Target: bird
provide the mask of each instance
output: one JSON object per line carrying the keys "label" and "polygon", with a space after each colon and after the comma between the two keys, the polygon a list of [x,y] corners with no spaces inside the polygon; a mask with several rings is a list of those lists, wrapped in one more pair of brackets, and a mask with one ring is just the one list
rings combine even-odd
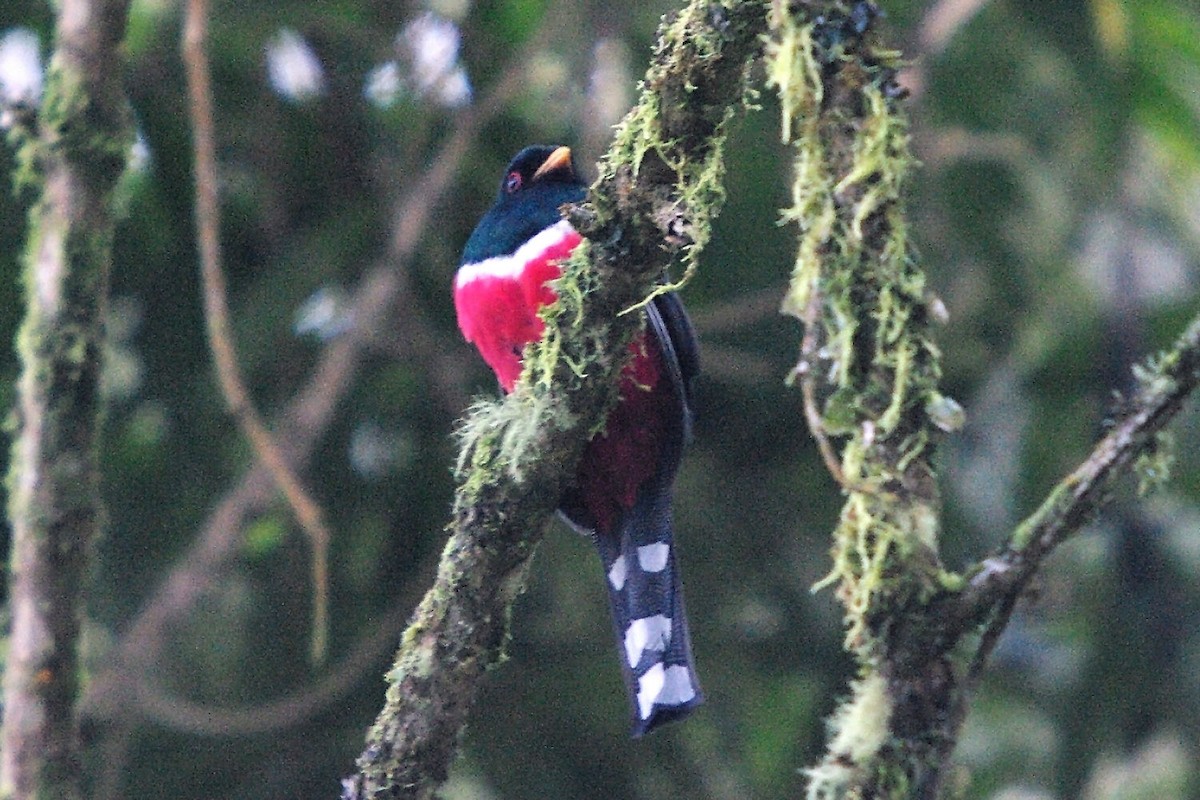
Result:
{"label": "bird", "polygon": [[[694,662],[673,533],[672,485],[693,426],[693,382],[700,369],[697,339],[678,294],[664,290],[645,305],[643,330],[630,345],[632,357],[620,376],[619,402],[608,416],[605,426],[586,446],[571,485],[560,499],[559,514],[574,528],[590,537],[598,551],[608,594],[614,634],[631,709],[633,738],[638,738],[671,721],[685,718],[704,701]],[[561,275],[561,265],[582,239],[562,213],[563,206],[582,202],[587,192],[567,145],[536,145],[523,148],[506,167],[494,203],[480,220],[467,240],[454,280],[454,300],[459,329],[493,371],[503,392],[512,392],[521,374],[524,346],[540,338],[545,327],[538,310],[557,299],[552,282]]]}

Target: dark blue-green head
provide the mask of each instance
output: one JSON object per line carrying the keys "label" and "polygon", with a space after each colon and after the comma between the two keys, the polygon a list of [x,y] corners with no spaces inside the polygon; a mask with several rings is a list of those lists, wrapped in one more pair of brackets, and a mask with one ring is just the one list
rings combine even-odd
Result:
{"label": "dark blue-green head", "polygon": [[510,254],[540,231],[561,220],[560,208],[565,204],[581,202],[586,195],[586,186],[575,170],[571,151],[569,147],[536,145],[524,148],[513,159],[505,170],[495,203],[480,221],[468,240],[463,252],[462,263],[475,263],[488,258]]}

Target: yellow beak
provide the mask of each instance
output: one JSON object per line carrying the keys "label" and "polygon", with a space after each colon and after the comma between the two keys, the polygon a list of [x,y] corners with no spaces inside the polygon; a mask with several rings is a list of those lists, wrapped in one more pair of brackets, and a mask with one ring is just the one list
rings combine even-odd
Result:
{"label": "yellow beak", "polygon": [[532,180],[535,181],[547,174],[561,168],[567,168],[569,171],[571,164],[571,151],[569,147],[565,146],[560,146],[552,152],[534,174]]}

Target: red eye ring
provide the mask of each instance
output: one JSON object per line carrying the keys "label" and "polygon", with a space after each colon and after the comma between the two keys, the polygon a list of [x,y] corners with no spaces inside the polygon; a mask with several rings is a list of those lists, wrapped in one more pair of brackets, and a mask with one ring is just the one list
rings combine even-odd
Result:
{"label": "red eye ring", "polygon": [[518,171],[513,171],[506,176],[504,183],[504,191],[510,194],[514,193],[522,187],[523,180],[521,175]]}

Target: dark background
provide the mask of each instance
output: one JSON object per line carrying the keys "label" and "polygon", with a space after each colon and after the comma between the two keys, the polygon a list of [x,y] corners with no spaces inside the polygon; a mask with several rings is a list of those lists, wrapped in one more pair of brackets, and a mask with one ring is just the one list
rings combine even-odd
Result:
{"label": "dark background", "polygon": [[[614,123],[631,103],[666,2],[404,2],[330,1],[215,4],[212,26],[225,258],[240,354],[259,409],[289,432],[288,404],[354,317],[351,297],[372,269],[396,271],[406,287],[354,355],[358,369],[330,424],[307,429],[316,445],[302,472],[334,527],[332,653],[327,667],[310,665],[310,549],[280,500],[260,504],[217,568],[188,574],[201,591],[157,633],[156,656],[122,674],[136,689],[113,703],[102,681],[89,697],[88,768],[94,798],[333,798],[383,698],[383,673],[405,617],[429,583],[445,534],[455,448],[451,430],[472,396],[494,394],[494,379],[456,332],[448,288],[463,241],[491,199],[506,160],[528,142],[571,144],[589,176]],[[1200,239],[1200,14],[1189,0],[945,2],[886,2],[885,35],[909,56],[913,149],[924,165],[912,178],[911,222],[934,287],[951,313],[942,335],[946,392],[964,403],[969,423],[940,452],[946,505],[943,553],[954,568],[986,553],[1090,450],[1138,358],[1168,343],[1195,312]],[[799,393],[782,382],[798,355],[799,325],[775,312],[792,262],[793,231],[776,224],[787,198],[788,155],[778,142],[776,107],[767,93],[735,123],[728,154],[728,202],[695,280],[683,291],[704,343],[698,429],[677,484],[676,524],[697,659],[710,703],[687,723],[631,743],[598,564],[587,542],[555,522],[516,610],[509,661],[486,681],[446,798],[795,798],[822,746],[823,722],[850,675],[832,591],[809,592],[828,568],[828,537],[841,501],[803,427]],[[1178,458],[1171,483],[1143,502],[1127,484],[1104,515],[1054,557],[1002,643],[957,752],[966,797],[1192,797],[1198,790],[1194,762],[1200,740],[1200,429],[1194,408],[1177,421]],[[250,456],[219,398],[206,346],[192,224],[190,141],[176,4],[141,0],[130,16],[128,81],[143,153],[125,183],[113,278],[104,471],[109,522],[91,589],[85,646],[90,675],[101,678],[166,577],[221,532],[210,516],[233,501]],[[29,193],[0,192],[0,335],[11,341],[21,312],[19,274]],[[427,12],[460,27],[458,65],[423,91],[399,33]],[[440,157],[455,175],[409,257],[389,245],[407,217],[401,210]],[[322,77],[305,93],[271,80],[268,62],[287,32],[310,50]],[[0,35],[18,26],[38,34],[45,57],[53,18],[45,3],[10,0],[0,10]],[[514,87],[457,155],[442,148],[508,74]],[[405,88],[387,102],[363,94],[368,74],[391,59]],[[0,402],[12,404],[13,354],[0,359]],[[1126,781],[1154,782],[1149,794],[1126,794]],[[12,148],[0,148],[0,170],[13,171]]]}

